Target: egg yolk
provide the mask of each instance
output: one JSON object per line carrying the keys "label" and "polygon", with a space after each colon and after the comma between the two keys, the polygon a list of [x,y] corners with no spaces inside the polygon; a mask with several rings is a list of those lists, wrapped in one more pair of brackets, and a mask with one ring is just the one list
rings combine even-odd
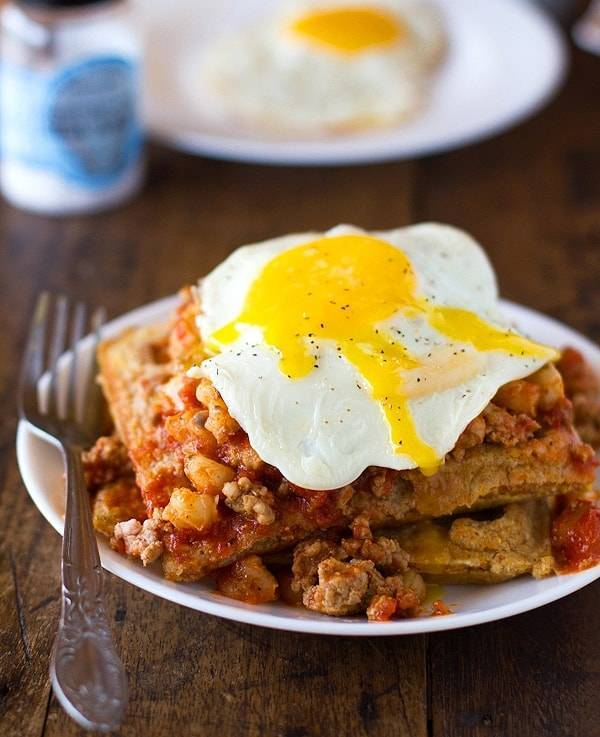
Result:
{"label": "egg yolk", "polygon": [[410,394],[403,382],[403,373],[414,381],[415,369],[423,368],[423,381],[428,370],[422,359],[411,354],[403,344],[401,334],[382,325],[398,312],[407,317],[422,316],[434,329],[454,342],[468,345],[481,352],[499,350],[515,355],[549,359],[557,357],[554,350],[533,342],[513,332],[496,327],[464,309],[434,305],[419,294],[415,273],[410,261],[403,251],[382,240],[370,236],[353,234],[327,237],[282,252],[267,263],[248,291],[242,311],[236,319],[214,332],[207,341],[207,348],[219,352],[239,338],[244,326],[260,327],[266,343],[280,354],[280,371],[293,380],[302,378],[318,368],[321,342],[333,347],[339,356],[352,364],[368,385],[364,387],[381,407],[390,429],[390,436],[395,452],[408,456],[426,473],[435,471],[441,460],[417,432],[409,406]]}
{"label": "egg yolk", "polygon": [[293,32],[311,41],[327,47],[335,51],[345,53],[357,53],[374,46],[389,44],[402,38],[406,33],[406,29],[392,14],[380,9],[356,6],[318,10],[297,18],[292,25]]}

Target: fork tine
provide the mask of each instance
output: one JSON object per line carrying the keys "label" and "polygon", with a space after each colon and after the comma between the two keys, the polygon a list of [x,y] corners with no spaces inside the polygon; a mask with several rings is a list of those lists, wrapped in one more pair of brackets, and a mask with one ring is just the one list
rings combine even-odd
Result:
{"label": "fork tine", "polygon": [[48,414],[60,414],[60,405],[58,395],[58,363],[60,356],[64,353],[66,344],[67,322],[69,307],[69,299],[64,295],[59,295],[56,299],[55,304],[53,333],[52,333],[48,366],[50,373],[50,381],[48,390],[47,411]]}
{"label": "fork tine", "polygon": [[106,311],[104,307],[100,306],[93,311],[91,318],[91,333],[93,337],[93,343],[91,349],[91,357],[84,383],[82,421],[84,428],[88,429],[93,428],[97,432],[102,425],[106,413],[102,393],[96,379],[98,370],[97,357],[97,347],[101,338],[101,327],[106,321]]}
{"label": "fork tine", "polygon": [[107,316],[106,309],[102,306],[98,306],[94,311],[92,315],[92,330],[98,339],[100,339],[100,332],[102,327],[106,321]]}
{"label": "fork tine", "polygon": [[44,359],[48,327],[48,317],[50,301],[50,294],[45,291],[39,295],[32,319],[19,379],[18,404],[20,417],[33,417],[38,411],[38,394],[37,383],[44,370]]}
{"label": "fork tine", "polygon": [[70,338],[70,349],[71,355],[68,370],[66,412],[66,419],[76,421],[78,417],[77,406],[77,377],[80,355],[79,357],[80,350],[79,343],[83,336],[86,322],[87,308],[84,303],[78,302],[75,307]]}

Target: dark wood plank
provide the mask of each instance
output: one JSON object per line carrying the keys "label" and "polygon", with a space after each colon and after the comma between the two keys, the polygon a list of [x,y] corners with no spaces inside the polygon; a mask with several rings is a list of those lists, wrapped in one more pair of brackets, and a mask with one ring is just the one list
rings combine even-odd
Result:
{"label": "dark wood plank", "polygon": [[[275,632],[215,619],[158,600],[111,579],[111,599],[122,594],[118,642],[125,652],[132,690],[129,717],[121,732],[125,737],[137,735],[150,724],[150,735],[164,735],[177,725],[190,735],[224,735],[290,737],[344,734],[349,727],[357,735],[406,735],[412,737],[425,737],[425,712],[420,682],[424,677],[425,666],[421,644],[410,638],[395,641],[390,649],[386,643],[315,637]],[[79,734],[63,713],[53,702],[44,734],[50,737]],[[159,641],[159,647],[149,645]]]}
{"label": "dark wood plank", "polygon": [[[484,144],[423,162],[417,199],[420,218],[434,218],[455,223],[475,234],[486,248],[496,268],[502,292],[510,298],[539,309],[600,340],[600,220],[597,195],[600,191],[600,145],[600,103],[591,97],[589,82],[598,71],[598,60],[577,53],[571,83],[545,113],[516,130]],[[596,626],[600,595],[598,582],[566,600],[516,618],[469,630],[431,637],[429,653],[433,737],[525,737],[594,737],[599,734],[597,698],[599,679],[600,640]]]}
{"label": "dark wood plank", "polygon": [[[57,601],[54,581],[48,577],[44,562],[40,560],[40,569],[35,572],[28,568],[30,556],[23,556],[22,547],[5,538],[0,553],[0,734],[36,737],[42,733],[46,716],[50,688],[48,678],[49,651],[53,637],[58,609],[51,605]],[[33,519],[34,511],[25,522],[30,521],[27,539],[36,530],[41,537],[47,539],[54,534],[45,526],[41,529],[40,519]],[[34,578],[38,585],[35,591],[31,587]]]}
{"label": "dark wood plank", "polygon": [[[0,251],[4,266],[0,270],[0,293],[2,301],[3,323],[0,335],[0,490],[0,654],[0,735],[38,737],[43,731],[49,697],[48,662],[58,614],[58,562],[59,538],[43,520],[26,495],[15,463],[14,442],[16,428],[15,407],[15,378],[33,296],[45,267],[44,262],[34,265],[41,245],[28,250],[18,238],[7,238],[6,221],[0,218],[1,230]],[[16,264],[20,267],[18,272],[7,266]]]}
{"label": "dark wood plank", "polygon": [[595,584],[543,609],[491,624],[430,637],[430,648],[433,737],[534,737],[596,737],[598,733],[598,692],[600,681],[597,614],[600,603],[600,586]]}

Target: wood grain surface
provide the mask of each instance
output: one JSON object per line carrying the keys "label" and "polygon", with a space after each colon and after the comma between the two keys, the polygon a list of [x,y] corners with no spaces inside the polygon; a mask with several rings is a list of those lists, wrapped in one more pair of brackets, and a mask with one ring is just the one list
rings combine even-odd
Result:
{"label": "wood grain surface", "polygon": [[[1,737],[68,737],[83,734],[63,713],[51,695],[47,670],[58,613],[60,540],[31,503],[20,479],[14,456],[16,374],[34,298],[40,289],[64,290],[75,297],[106,304],[112,316],[174,291],[209,270],[237,245],[294,230],[325,228],[346,221],[368,228],[386,228],[429,219],[451,222],[469,230],[485,245],[497,270],[504,295],[545,311],[600,341],[600,59],[576,53],[569,81],[557,100],[535,119],[495,139],[459,151],[414,162],[330,169],[270,168],[202,160],[151,147],[147,185],[138,199],[116,211],[96,216],[53,221],[0,206],[0,731]],[[125,737],[201,736],[212,737],[596,737],[600,735],[598,696],[600,690],[599,583],[534,612],[476,628],[428,636],[373,639],[328,638],[276,632],[220,620],[164,602],[107,574],[108,609],[130,679],[131,703],[121,734]]]}

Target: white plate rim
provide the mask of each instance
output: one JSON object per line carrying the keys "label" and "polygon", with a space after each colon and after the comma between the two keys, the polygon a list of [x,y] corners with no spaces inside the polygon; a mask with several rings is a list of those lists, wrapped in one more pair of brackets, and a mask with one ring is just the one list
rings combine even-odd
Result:
{"label": "white plate rim", "polygon": [[[241,623],[294,632],[342,636],[387,636],[416,634],[450,630],[472,626],[502,619],[535,609],[564,597],[591,583],[600,577],[600,565],[582,572],[545,579],[556,583],[548,588],[519,600],[473,612],[456,612],[447,616],[436,617],[432,616],[378,623],[361,620],[341,620],[308,612],[305,618],[299,618],[299,610],[289,608],[296,618],[285,614],[286,609],[281,607],[282,614],[262,611],[259,607],[229,600],[217,601],[202,598],[202,593],[190,591],[190,586],[166,581],[148,569],[144,569],[139,562],[130,560],[110,549],[105,540],[98,536],[101,559],[103,567],[120,578],[152,594],[192,609]],[[48,438],[24,421],[19,421],[16,443],[18,465],[26,488],[32,500],[42,515],[56,531],[62,534],[62,519],[53,506],[47,492],[36,483],[31,456],[31,440],[42,436],[47,443]],[[502,300],[502,306],[509,318],[522,324],[544,326],[547,330],[560,332],[568,336],[567,341],[585,353],[600,370],[600,348],[587,338],[559,321],[512,302]],[[107,324],[106,335],[113,335],[129,325],[145,324],[167,316],[177,299],[175,295],[148,304],[126,313]]]}
{"label": "white plate rim", "polygon": [[[492,120],[476,129],[453,133],[444,137],[407,146],[403,144],[402,135],[396,142],[392,135],[402,131],[402,126],[393,127],[370,136],[360,136],[311,140],[262,140],[232,133],[219,134],[169,126],[157,120],[150,105],[147,116],[147,123],[150,134],[158,141],[184,152],[219,159],[271,165],[338,166],[383,162],[431,155],[469,145],[498,134],[533,116],[553,98],[565,79],[569,63],[569,54],[563,34],[550,16],[528,0],[485,0],[496,11],[502,7],[505,13],[515,15],[515,25],[519,19],[537,24],[539,39],[545,46],[547,55],[543,62],[545,76],[531,92],[529,98],[507,107]],[[453,2],[452,12],[470,12],[466,2],[459,6],[456,0],[435,0],[448,9]]]}

